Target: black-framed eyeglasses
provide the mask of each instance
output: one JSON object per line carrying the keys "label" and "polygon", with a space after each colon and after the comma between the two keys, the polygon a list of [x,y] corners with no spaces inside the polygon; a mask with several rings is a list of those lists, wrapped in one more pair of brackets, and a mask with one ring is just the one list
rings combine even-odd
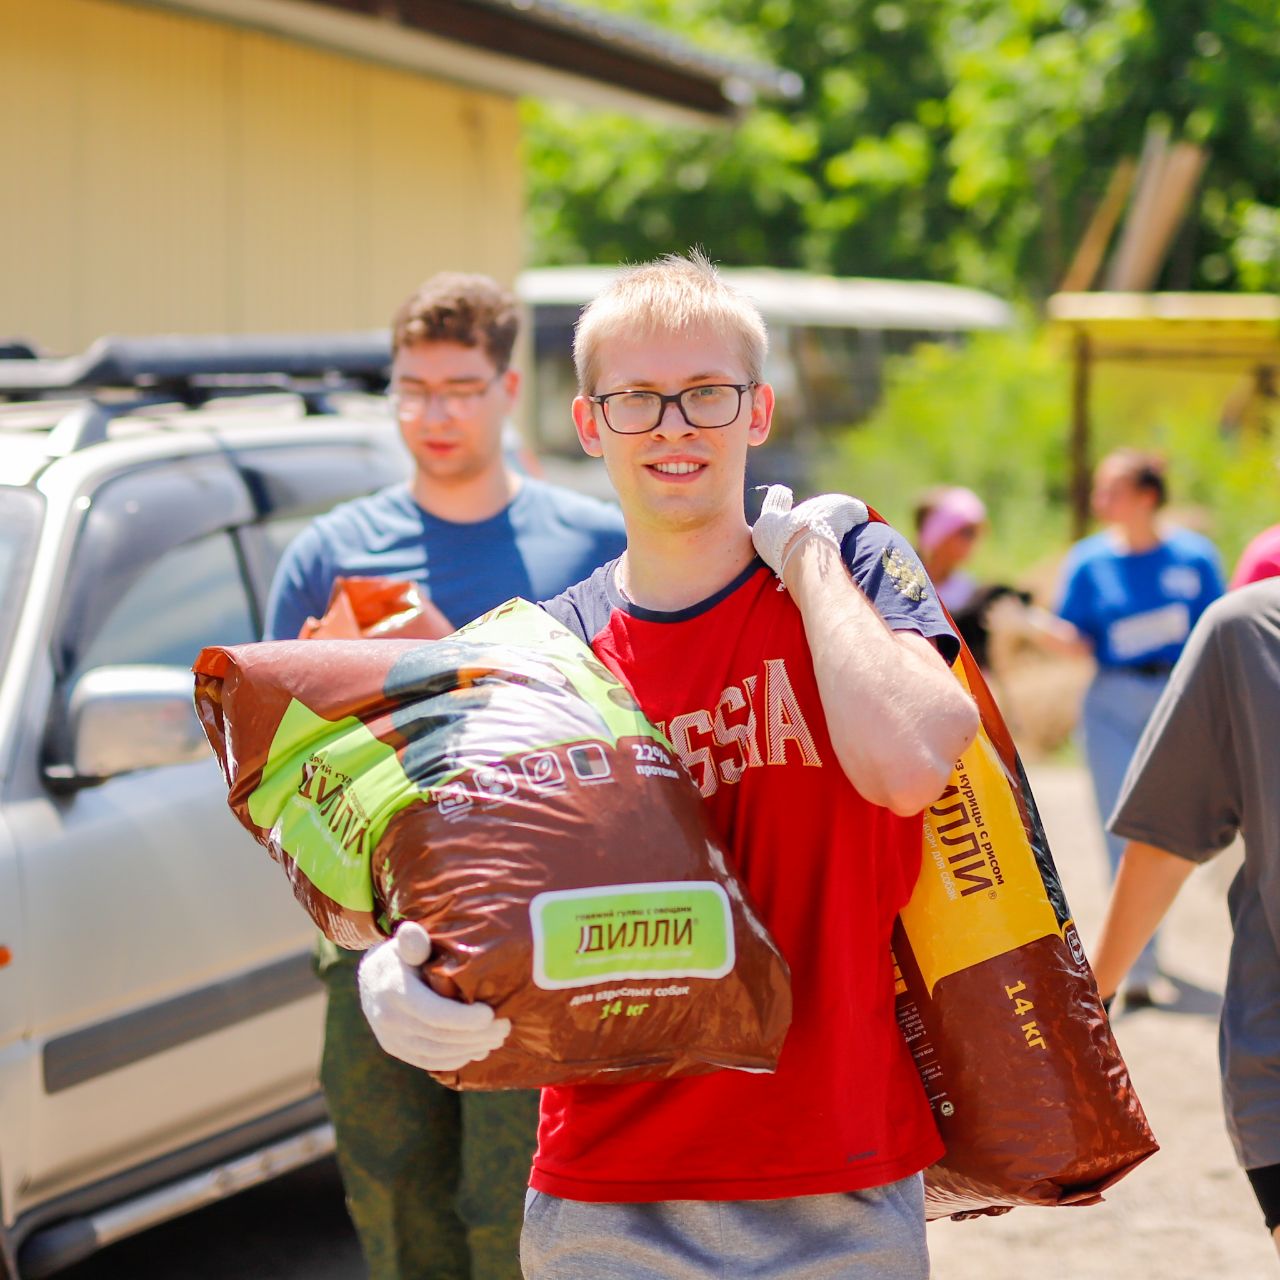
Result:
{"label": "black-framed eyeglasses", "polygon": [[618,434],[642,434],[655,429],[660,423],[668,405],[676,404],[685,422],[693,428],[712,429],[727,427],[739,416],[743,394],[753,391],[758,384],[754,381],[744,384],[706,384],[686,388],[676,393],[666,394],[644,390],[625,390],[587,397],[590,402],[600,406],[607,427]]}

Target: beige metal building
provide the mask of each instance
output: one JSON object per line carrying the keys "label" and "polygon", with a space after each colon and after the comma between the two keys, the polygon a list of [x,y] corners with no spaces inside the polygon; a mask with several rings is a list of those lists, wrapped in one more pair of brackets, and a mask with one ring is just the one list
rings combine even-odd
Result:
{"label": "beige metal building", "polygon": [[425,275],[442,268],[486,271],[510,283],[522,264],[522,193],[517,96],[556,95],[704,121],[729,120],[755,92],[786,93],[794,87],[783,74],[698,54],[659,34],[555,0],[155,0],[0,0],[0,338],[24,338],[54,353],[77,350],[102,333],[320,330],[385,325],[391,308]]}

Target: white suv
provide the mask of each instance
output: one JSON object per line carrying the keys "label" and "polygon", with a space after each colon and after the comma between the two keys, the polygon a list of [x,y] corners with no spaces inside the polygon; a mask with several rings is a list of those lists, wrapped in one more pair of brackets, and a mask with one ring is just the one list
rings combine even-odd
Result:
{"label": "white suv", "polygon": [[0,1280],[45,1276],[113,1240],[322,1155],[333,1146],[316,1081],[323,1005],[309,966],[311,930],[280,873],[230,816],[224,785],[193,714],[190,664],[202,646],[257,639],[272,570],[286,542],[317,512],[403,477],[408,465],[378,396],[388,357],[385,333],[333,339],[174,339],[102,343],[73,360],[0,360],[0,847]]}

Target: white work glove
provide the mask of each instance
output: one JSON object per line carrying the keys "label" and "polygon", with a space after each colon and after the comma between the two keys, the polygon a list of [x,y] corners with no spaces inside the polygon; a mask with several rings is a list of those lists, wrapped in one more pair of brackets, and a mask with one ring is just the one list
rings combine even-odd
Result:
{"label": "white work glove", "polygon": [[768,487],[758,519],[752,528],[752,538],[756,551],[780,579],[789,545],[798,546],[800,534],[822,538],[839,549],[847,532],[868,520],[867,506],[859,500],[846,495],[826,494],[810,498],[793,508],[793,494],[787,486],[775,484]]}
{"label": "white work glove", "polygon": [[503,1044],[512,1029],[509,1019],[497,1019],[491,1006],[481,1003],[469,1004],[435,994],[422,977],[418,969],[431,955],[431,940],[426,930],[419,924],[404,921],[390,939],[368,950],[357,967],[361,1006],[380,1046],[389,1054],[416,1067],[431,1071],[452,1071],[484,1058]]}

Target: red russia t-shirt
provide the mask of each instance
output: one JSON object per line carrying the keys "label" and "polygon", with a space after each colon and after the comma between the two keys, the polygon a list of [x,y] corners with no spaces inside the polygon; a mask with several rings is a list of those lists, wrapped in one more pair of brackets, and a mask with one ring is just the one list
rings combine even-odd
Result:
{"label": "red russia t-shirt", "polygon": [[[588,641],[598,657],[627,684],[648,716],[665,730],[700,789],[753,902],[791,967],[794,1015],[775,1075],[733,1071],[645,1084],[545,1088],[531,1185],[542,1192],[582,1201],[730,1200],[775,1198],[856,1190],[908,1177],[943,1152],[917,1072],[895,1021],[890,932],[920,870],[921,818],[904,818],[866,801],[844,777],[829,739],[799,610],[759,560],[722,592],[692,609],[655,615],[621,599],[611,564],[546,607]],[[888,527],[872,525],[846,543],[846,561],[891,624],[954,642],[931,591],[920,601],[915,555]]]}

